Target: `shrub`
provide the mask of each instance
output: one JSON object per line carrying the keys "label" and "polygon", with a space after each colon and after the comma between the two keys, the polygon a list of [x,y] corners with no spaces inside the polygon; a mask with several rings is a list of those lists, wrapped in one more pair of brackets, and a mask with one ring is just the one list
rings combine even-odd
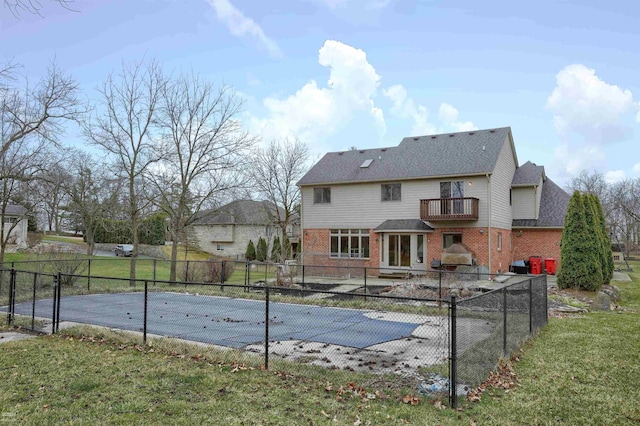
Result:
{"label": "shrub", "polygon": [[41,232],[28,232],[27,235],[27,246],[30,248],[34,247],[39,244],[42,240],[43,236]]}
{"label": "shrub", "polygon": [[178,264],[176,268],[176,274],[179,280],[183,282],[207,282],[208,274],[207,266],[204,262],[190,261],[186,261]]}
{"label": "shrub", "polygon": [[282,248],[281,245],[280,240],[278,236],[276,236],[273,242],[273,244],[271,252],[271,259],[274,261],[280,261],[281,259]]}
{"label": "shrub", "polygon": [[597,255],[598,250],[595,246],[595,240],[592,236],[592,229],[588,225],[585,203],[579,191],[575,191],[570,200],[567,210],[561,241],[561,266],[557,276],[557,283],[560,288],[579,288],[591,291],[597,290],[602,284],[602,272],[600,267],[600,275],[598,276],[596,265],[600,266],[600,259]]}
{"label": "shrub", "polygon": [[245,253],[245,257],[247,261],[252,261],[256,260],[256,250],[254,244],[252,240],[250,240],[248,244],[247,249]]}
{"label": "shrub", "polygon": [[75,253],[63,251],[60,246],[51,245],[42,248],[38,253],[43,259],[42,266],[56,273],[61,272],[61,280],[60,284],[63,286],[71,287],[75,284],[79,277],[76,275],[81,275],[86,271],[88,264],[83,255]]}
{"label": "shrub", "polygon": [[265,239],[261,237],[260,236],[256,249],[256,260],[263,262],[267,260],[268,250],[267,244]]}
{"label": "shrub", "polygon": [[207,274],[207,278],[205,282],[212,283],[219,283],[223,281],[227,282],[233,273],[235,269],[235,263],[233,262],[222,261],[214,258],[211,258],[206,261]]}

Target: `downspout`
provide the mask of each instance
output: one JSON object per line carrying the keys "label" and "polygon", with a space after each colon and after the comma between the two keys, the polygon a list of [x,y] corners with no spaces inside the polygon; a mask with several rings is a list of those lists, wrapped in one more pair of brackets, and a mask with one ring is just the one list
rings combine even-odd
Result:
{"label": "downspout", "polygon": [[491,227],[492,219],[491,215],[492,211],[492,206],[491,183],[491,176],[488,172],[486,175],[487,180],[488,208],[487,220],[488,220],[487,226],[488,230],[488,263],[489,275],[492,271],[492,264],[491,259],[492,261],[491,246]]}

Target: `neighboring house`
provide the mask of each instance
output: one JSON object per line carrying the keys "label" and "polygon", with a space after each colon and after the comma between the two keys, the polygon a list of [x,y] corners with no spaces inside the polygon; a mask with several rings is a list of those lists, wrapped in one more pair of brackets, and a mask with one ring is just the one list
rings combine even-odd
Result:
{"label": "neighboring house", "polygon": [[27,247],[27,240],[28,220],[26,216],[28,210],[24,207],[19,205],[13,205],[9,204],[5,210],[4,221],[3,225],[4,229],[3,235],[7,240],[8,244],[14,244],[20,247]]}
{"label": "neighboring house", "polygon": [[[202,211],[192,226],[193,232],[201,249],[207,252],[221,256],[243,258],[250,240],[257,246],[260,237],[264,238],[268,245],[268,253],[270,257],[273,241],[277,235],[282,242],[282,233],[276,219],[276,206],[268,201],[236,200],[217,209]],[[299,228],[292,223],[287,230],[287,234],[293,245],[298,243]]]}
{"label": "neighboring house", "polygon": [[559,258],[562,229],[569,196],[545,175],[543,167],[528,162],[519,167],[511,129],[503,128],[404,138],[397,147],[381,148],[328,153],[298,182],[302,193],[302,208],[301,217],[303,254],[324,254],[323,265],[341,264],[342,258],[349,258],[352,265],[360,263],[364,267],[379,268],[382,273],[400,268],[426,270],[433,259],[440,260],[444,249],[461,242],[471,253],[476,264],[484,266],[493,273],[508,271],[512,261],[535,256]]}

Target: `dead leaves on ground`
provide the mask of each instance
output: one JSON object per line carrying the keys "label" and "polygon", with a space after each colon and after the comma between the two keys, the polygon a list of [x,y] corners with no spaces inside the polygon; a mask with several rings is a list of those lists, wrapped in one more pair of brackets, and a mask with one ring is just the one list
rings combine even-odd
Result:
{"label": "dead leaves on ground", "polygon": [[515,355],[512,359],[505,362],[501,362],[497,371],[492,371],[489,375],[488,379],[470,392],[467,396],[467,400],[471,402],[479,402],[483,393],[487,391],[489,388],[502,390],[506,393],[517,386],[517,376],[513,367],[513,362],[519,361],[519,355]]}

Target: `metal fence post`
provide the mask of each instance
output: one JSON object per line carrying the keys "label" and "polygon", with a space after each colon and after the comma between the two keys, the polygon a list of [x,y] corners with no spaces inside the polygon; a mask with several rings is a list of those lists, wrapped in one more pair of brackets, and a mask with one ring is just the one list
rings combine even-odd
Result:
{"label": "metal fence post", "polygon": [[529,334],[532,335],[533,333],[533,280],[529,278],[529,330]]}
{"label": "metal fence post", "polygon": [[457,335],[456,331],[457,325],[457,315],[456,296],[451,294],[450,311],[450,377],[449,387],[450,397],[450,402],[453,409],[457,408],[457,384],[456,386],[457,378]]}
{"label": "metal fence post", "polygon": [[364,272],[364,299],[366,302],[367,298],[367,267],[363,268]]}
{"label": "metal fence post", "polygon": [[225,275],[225,269],[226,261],[223,260],[221,263],[221,285],[220,287],[221,291],[224,291]]}
{"label": "metal fence post", "polygon": [[91,258],[89,258],[88,261],[87,281],[87,291],[90,292],[91,271]]}
{"label": "metal fence post", "polygon": [[9,293],[9,301],[7,315],[7,324],[10,326],[13,322],[14,315],[15,309],[15,297],[16,275],[17,273],[13,266],[10,272]]}
{"label": "metal fence post", "polygon": [[56,314],[55,330],[56,334],[59,330],[60,316],[61,294],[62,287],[61,283],[62,283],[61,277],[62,273],[58,272],[58,287],[57,285],[58,291],[58,295],[57,299],[56,308],[57,313]]}
{"label": "metal fence post", "polygon": [[543,295],[544,301],[545,323],[546,325],[548,322],[548,287],[546,275],[545,274],[544,283]]}
{"label": "metal fence post", "polygon": [[268,370],[269,352],[269,287],[265,281],[265,358],[264,360],[265,370]]}
{"label": "metal fence post", "polygon": [[305,266],[303,263],[302,268],[302,286],[306,285],[305,284]]}
{"label": "metal fence post", "polygon": [[155,287],[156,283],[156,273],[157,259],[154,258],[153,261],[153,284]]}
{"label": "metal fence post", "polygon": [[38,274],[34,272],[33,287],[32,310],[31,325],[31,329],[34,330],[35,328],[35,315],[36,295],[37,284],[38,278]]}
{"label": "metal fence post", "polygon": [[506,357],[507,355],[507,294],[506,287],[503,287],[503,356]]}
{"label": "metal fence post", "polygon": [[143,346],[147,347],[146,346],[147,342],[147,335],[148,303],[148,282],[146,279],[144,282],[144,301],[143,324]]}
{"label": "metal fence post", "polygon": [[54,277],[53,294],[52,319],[52,334],[55,334],[55,329],[57,310],[58,287],[59,283],[59,273]]}
{"label": "metal fence post", "polygon": [[438,303],[438,307],[441,308],[442,306],[442,271],[440,268],[438,271],[438,299],[439,299]]}

